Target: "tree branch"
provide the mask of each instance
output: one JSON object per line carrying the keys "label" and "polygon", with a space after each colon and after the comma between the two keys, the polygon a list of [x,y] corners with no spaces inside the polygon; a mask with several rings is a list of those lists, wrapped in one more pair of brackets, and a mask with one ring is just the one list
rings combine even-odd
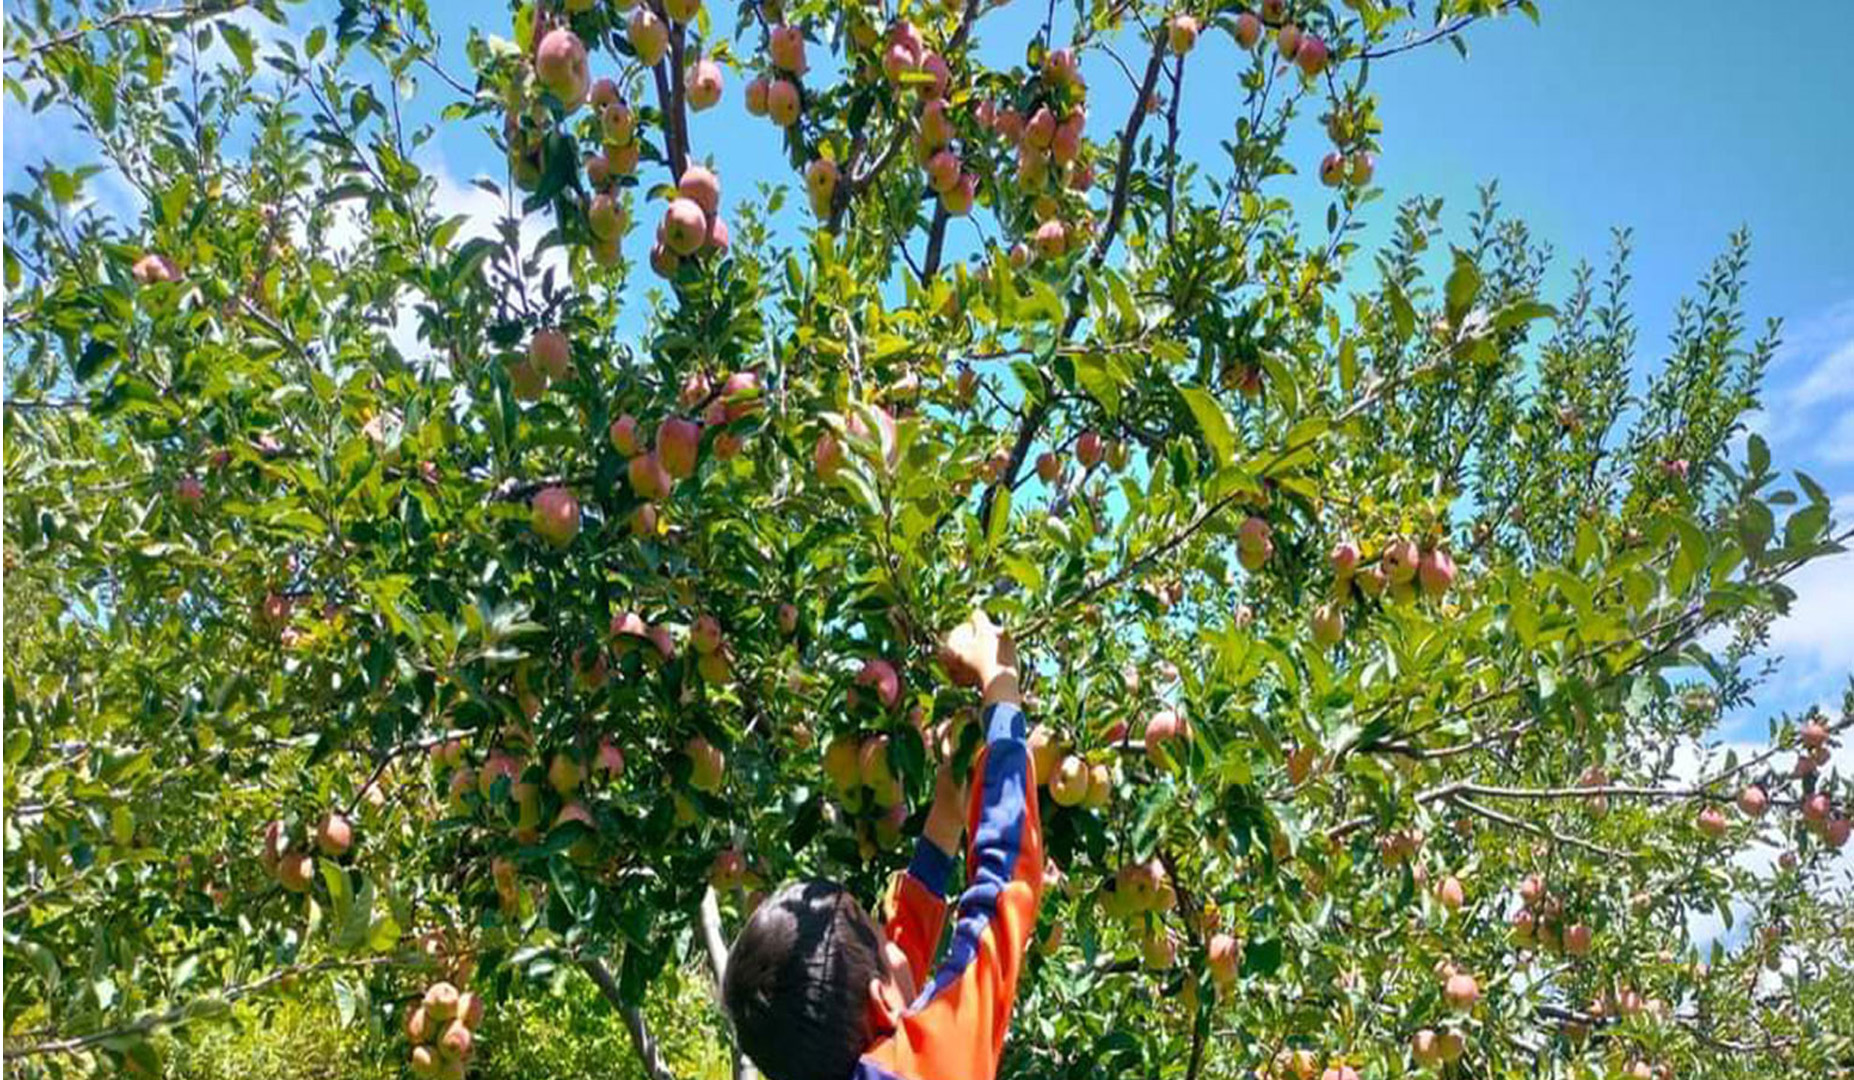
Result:
{"label": "tree branch", "polygon": [[72,44],[89,34],[108,31],[140,23],[170,29],[184,27],[194,22],[231,14],[250,5],[248,0],[204,0],[200,3],[174,9],[121,12],[94,22],[82,20],[70,30],[24,47],[20,52],[5,58],[6,63],[24,62],[48,51]]}
{"label": "tree branch", "polygon": [[[725,979],[729,953],[715,890],[712,886],[704,890],[699,913],[699,924],[718,992]],[[758,1073],[747,1057],[736,1047],[732,1059],[734,1080],[758,1080]]]}
{"label": "tree branch", "polygon": [[617,981],[598,957],[582,957],[577,960],[580,968],[590,977],[610,1004],[619,1011],[624,1020],[635,1051],[649,1080],[676,1080],[665,1062],[656,1041],[649,1031],[641,1009],[624,1004]]}

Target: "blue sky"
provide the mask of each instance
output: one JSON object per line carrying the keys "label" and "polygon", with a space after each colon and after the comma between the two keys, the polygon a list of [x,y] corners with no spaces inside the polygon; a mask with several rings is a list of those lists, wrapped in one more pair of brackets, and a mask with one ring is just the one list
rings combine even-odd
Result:
{"label": "blue sky", "polygon": [[[1560,253],[1551,280],[1561,285],[1576,258],[1604,259],[1614,225],[1634,229],[1634,306],[1641,332],[1640,366],[1659,362],[1675,305],[1740,224],[1754,237],[1746,307],[1754,326],[1770,315],[1784,319],[1786,344],[1772,372],[1760,421],[1779,463],[1811,472],[1837,499],[1842,520],[1854,519],[1854,200],[1845,196],[1854,170],[1854,142],[1845,137],[1854,79],[1845,44],[1854,38],[1854,3],[1826,0],[1807,5],[1807,19],[1779,27],[1749,21],[1743,0],[1547,0],[1542,26],[1514,16],[1474,27],[1466,62],[1442,45],[1378,63],[1372,75],[1386,129],[1377,178],[1387,195],[1365,212],[1366,242],[1383,237],[1396,202],[1418,194],[1445,197],[1450,227],[1459,235],[1480,183],[1498,179],[1505,207]],[[1811,568],[1796,582],[1804,600],[1773,636],[1787,663],[1756,716],[1743,717],[1744,733],[1762,733],[1765,710],[1837,699],[1854,661],[1854,554]],[[727,197],[744,196],[763,181],[793,184],[773,128],[742,110],[739,79],[730,72],[723,103],[693,121],[696,155],[725,146]],[[1186,152],[1215,166],[1218,140],[1230,136],[1232,94],[1219,93],[1215,80],[1233,80],[1237,61],[1227,37],[1207,34],[1186,72]],[[475,174],[502,176],[502,163],[478,131],[452,128],[420,160],[440,178],[440,200],[453,211],[493,216],[496,205],[467,184]],[[68,167],[91,159],[92,153],[54,116],[31,117],[10,98],[5,103],[5,183],[13,190],[27,165],[47,156]],[[1044,7],[1020,0],[982,20],[977,39],[990,63],[1017,60]],[[1094,56],[1084,69],[1092,89],[1090,130],[1099,138],[1125,115],[1131,95],[1126,78],[1110,60]],[[1310,174],[1326,144],[1309,108],[1290,147],[1310,173],[1277,182],[1313,222],[1323,213],[1326,195]],[[439,4],[451,71],[465,74],[461,48],[469,19],[495,14],[484,32],[508,35],[500,5]],[[980,238],[970,224],[952,237],[955,253]],[[308,23],[297,8],[297,27],[262,34],[300,38]],[[442,103],[428,80],[426,113]],[[106,188],[96,193],[106,204],[123,196]]]}

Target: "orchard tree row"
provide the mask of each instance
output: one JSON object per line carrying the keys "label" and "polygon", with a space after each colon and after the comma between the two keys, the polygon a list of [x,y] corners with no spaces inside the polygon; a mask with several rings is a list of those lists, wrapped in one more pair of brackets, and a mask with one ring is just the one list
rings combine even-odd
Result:
{"label": "orchard tree row", "polygon": [[[162,1049],[246,1002],[331,983],[344,1020],[412,1075],[461,1077],[496,1050],[483,1016],[582,972],[622,1011],[652,1080],[669,1080],[638,1003],[668,968],[725,965],[730,934],[768,888],[800,874],[839,876],[876,905],[919,830],[938,766],[970,761],[975,703],[934,662],[935,637],[980,603],[1019,640],[1050,854],[1049,889],[1004,1068],[1019,1077],[1847,1077],[1854,1066],[1847,858],[1854,783],[1833,756],[1854,723],[1854,698],[1771,717],[1759,749],[1709,750],[1722,718],[1751,716],[1774,671],[1767,627],[1795,599],[1785,579],[1848,539],[1823,491],[1745,434],[1779,331],[1745,324],[1746,237],[1732,236],[1662,349],[1635,340],[1627,240],[1547,296],[1548,249],[1488,191],[1477,208],[1379,201],[1377,173],[1398,167],[1369,75],[1538,10],[1527,0],[1098,1],[1026,12],[983,1],[875,6],[834,0],[531,0],[443,48],[423,0],[342,0],[330,23],[299,6],[194,1],[190,6],[42,5],[7,18],[8,104],[95,143],[94,161],[40,161],[6,202],[5,1044],[9,1077],[161,1073]],[[498,160],[496,223],[446,213],[428,154],[440,140]],[[751,189],[708,110],[782,145],[784,184]],[[1184,152],[1191,129],[1222,139],[1207,157]],[[1361,251],[1367,219],[1390,238]]]}

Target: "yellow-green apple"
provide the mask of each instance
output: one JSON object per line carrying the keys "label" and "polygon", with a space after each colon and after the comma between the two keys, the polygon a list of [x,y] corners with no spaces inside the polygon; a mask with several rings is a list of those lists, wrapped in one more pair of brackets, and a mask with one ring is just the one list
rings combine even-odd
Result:
{"label": "yellow-green apple", "polygon": [[1081,804],[1087,797],[1089,782],[1088,764],[1079,756],[1067,755],[1057,765],[1055,774],[1050,777],[1048,785],[1052,800],[1061,806],[1072,807]]}
{"label": "yellow-green apple", "polygon": [[624,216],[616,198],[610,193],[599,193],[589,202],[587,210],[587,225],[594,236],[602,240],[615,238],[624,230]]}
{"label": "yellow-green apple", "polygon": [[[621,99],[601,107],[599,114],[602,137],[608,148],[606,157],[613,158],[612,148],[631,145],[635,132],[636,117],[629,104]],[[627,170],[617,168],[615,162],[608,162],[614,172],[622,174]]]}
{"label": "yellow-green apple", "polygon": [[663,0],[664,13],[671,19],[680,23],[690,23],[695,21],[702,8],[702,0]]}
{"label": "yellow-green apple", "polygon": [[1168,22],[1167,29],[1169,46],[1174,54],[1181,57],[1186,55],[1195,47],[1200,29],[1198,20],[1190,15],[1181,14],[1175,16]]}
{"label": "yellow-green apple", "polygon": [[808,197],[814,213],[820,217],[828,216],[840,174],[835,162],[827,158],[816,158],[806,167],[805,178]]}
{"label": "yellow-green apple", "polygon": [[860,758],[861,749],[858,741],[853,735],[839,734],[831,739],[824,752],[823,769],[826,777],[838,792],[848,791],[859,786],[862,781]]}
{"label": "yellow-green apple", "polygon": [[547,775],[550,786],[562,797],[570,797],[579,787],[583,777],[583,772],[578,762],[567,752],[561,751],[554,754],[550,762]]}
{"label": "yellow-green apple", "polygon": [[564,547],[571,543],[580,528],[580,509],[578,500],[564,487],[550,486],[543,489],[534,496],[531,505],[531,524],[536,534],[557,547]]}
{"label": "yellow-green apple", "polygon": [[1452,874],[1444,877],[1437,887],[1436,896],[1439,903],[1444,907],[1452,911],[1460,909],[1465,902],[1465,890],[1461,880]]}
{"label": "yellow-green apple", "polygon": [[1294,23],[1286,23],[1280,26],[1277,36],[1277,46],[1281,57],[1285,60],[1292,61],[1297,55],[1301,39],[1301,31]]}
{"label": "yellow-green apple", "polygon": [[1316,644],[1322,647],[1329,648],[1337,645],[1343,638],[1345,626],[1343,609],[1331,602],[1317,606],[1311,618],[1312,637]]}
{"label": "yellow-green apple", "polygon": [[473,1036],[471,1030],[459,1020],[453,1020],[445,1029],[437,1044],[440,1057],[453,1061],[460,1062],[468,1058],[473,1046]]}
{"label": "yellow-green apple", "polygon": [[649,4],[641,4],[630,13],[627,24],[627,38],[641,63],[648,67],[653,66],[662,59],[668,44],[668,29]]}
{"label": "yellow-green apple", "polygon": [[1105,763],[1096,763],[1090,767],[1087,792],[1082,804],[1088,808],[1097,810],[1105,809],[1111,801],[1114,785],[1113,773],[1111,767]]}
{"label": "yellow-green apple", "polygon": [[410,1070],[415,1077],[426,1078],[434,1078],[438,1076],[439,1070],[438,1058],[429,1046],[415,1046],[411,1052],[409,1062]]}
{"label": "yellow-green apple", "polygon": [[711,793],[718,792],[721,788],[725,766],[725,754],[701,736],[694,736],[685,743],[683,751],[691,763],[690,785],[697,790]]}
{"label": "yellow-green apple", "polygon": [[1327,187],[1338,187],[1345,181],[1347,166],[1345,156],[1337,151],[1330,151],[1322,158],[1319,168],[1320,181]]}
{"label": "yellow-green apple", "polygon": [[447,981],[439,981],[428,987],[423,997],[423,1007],[432,1022],[445,1025],[456,1017],[461,993],[454,985]]}
{"label": "yellow-green apple", "polygon": [[1353,154],[1349,160],[1348,175],[1350,181],[1353,185],[1362,187],[1370,183],[1375,171],[1375,156],[1366,151],[1360,151]]}

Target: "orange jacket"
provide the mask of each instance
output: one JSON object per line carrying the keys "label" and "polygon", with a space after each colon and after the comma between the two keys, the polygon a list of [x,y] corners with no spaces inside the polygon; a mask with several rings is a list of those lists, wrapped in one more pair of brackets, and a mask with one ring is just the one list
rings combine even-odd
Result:
{"label": "orange jacket", "polygon": [[944,888],[952,860],[923,839],[898,891],[896,909],[887,926],[887,936],[904,950],[922,991],[895,1031],[874,1045],[862,1058],[852,1080],[991,1080],[995,1076],[1026,951],[1035,927],[1044,865],[1036,786],[1027,747],[1024,713],[1012,705],[998,703],[985,711],[986,743],[974,771],[968,815],[967,887],[957,900],[957,922],[944,958],[929,981],[927,975],[945,916]]}

